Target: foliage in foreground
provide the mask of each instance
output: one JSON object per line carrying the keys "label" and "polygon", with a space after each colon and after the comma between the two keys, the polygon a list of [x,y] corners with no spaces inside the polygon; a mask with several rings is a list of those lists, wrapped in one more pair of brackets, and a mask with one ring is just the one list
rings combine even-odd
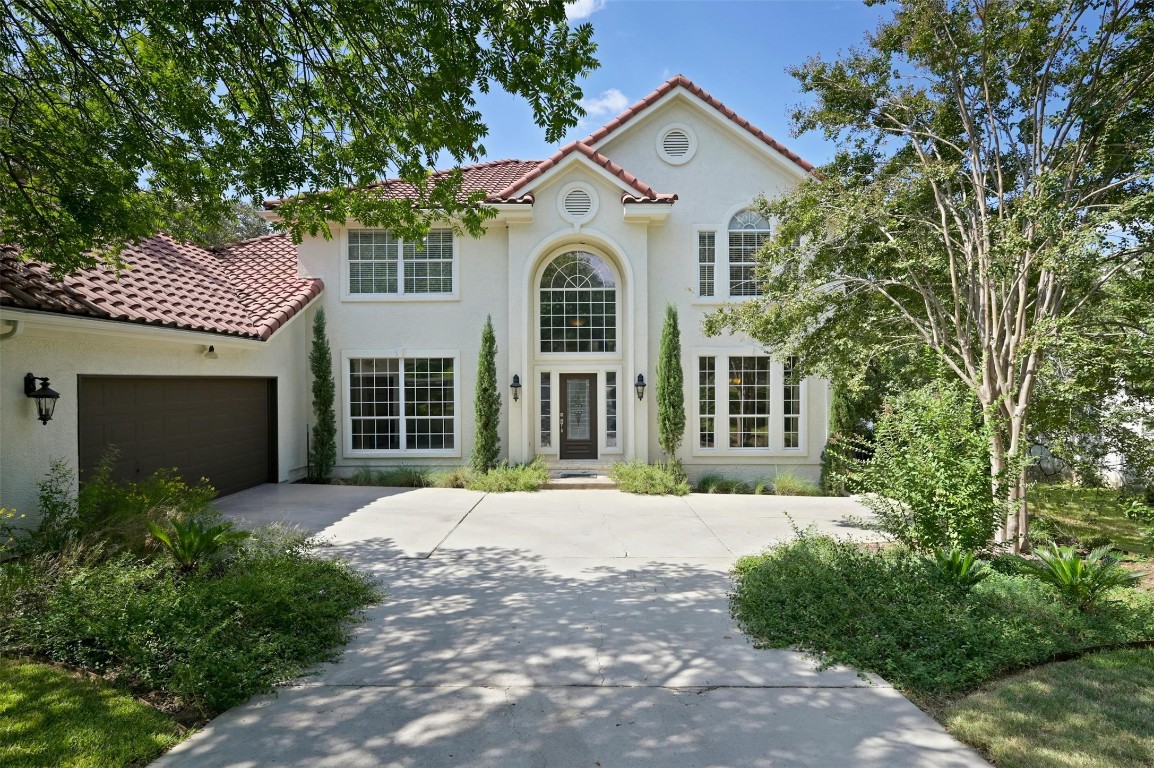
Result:
{"label": "foliage in foreground", "polygon": [[1082,612],[1056,599],[1051,587],[1026,576],[994,573],[965,593],[935,577],[922,558],[902,547],[867,553],[850,542],[804,535],[765,553],[740,559],[734,569],[735,589],[731,597],[732,614],[760,647],[791,647],[815,654],[827,664],[842,663],[880,675],[914,697],[932,697],[966,692],[992,678],[1052,658],[1055,654],[1100,644],[1154,638],[1154,594],[1133,591],[1123,592],[1118,602],[1104,604],[1095,612]]}
{"label": "foliage in foreground", "polygon": [[302,534],[275,529],[262,529],[247,539],[231,561],[188,573],[166,558],[150,561],[127,553],[95,564],[76,563],[65,554],[47,553],[0,565],[0,648],[50,659],[114,677],[136,688],[165,691],[206,714],[223,711],[335,654],[333,649],[347,641],[347,621],[354,611],[379,599],[374,585],[339,561],[313,555],[314,542]]}
{"label": "foliage in foreground", "polygon": [[1074,485],[1038,483],[1030,486],[1028,495],[1031,517],[1031,541],[1040,544],[1054,543],[1065,544],[1080,542],[1084,548],[1095,537],[1105,536],[1116,548],[1154,557],[1154,501],[1148,502],[1141,498],[1133,498],[1116,489],[1079,487]]}
{"label": "foliage in foreground", "polygon": [[1070,604],[1083,611],[1098,603],[1106,593],[1119,588],[1136,586],[1140,579],[1139,575],[1125,570],[1117,558],[1110,555],[1113,548],[1109,545],[1096,548],[1084,558],[1072,547],[1052,546],[1035,551],[1036,561],[1023,561],[1023,564],[1034,577],[1051,586]]}
{"label": "foliage in foreground", "polygon": [[636,459],[615,464],[610,470],[610,476],[617,484],[619,489],[625,492],[646,495],[687,495],[690,491],[689,483],[681,466],[675,462],[648,464]]}
{"label": "foliage in foreground", "polygon": [[951,705],[938,717],[953,735],[975,747],[1002,768],[1052,768],[1057,765],[1081,768],[1144,768],[1154,764],[1154,649],[1112,651],[1092,654],[1076,660],[1042,666],[996,682]]}
{"label": "foliage in foreground", "polygon": [[861,501],[876,514],[881,528],[898,541],[920,551],[957,548],[972,550],[988,546],[1004,515],[1004,502],[994,495],[990,480],[990,432],[980,419],[973,396],[960,386],[938,383],[887,398],[876,423],[872,456],[856,464],[854,483],[865,494]]}
{"label": "foliage in foreground", "polygon": [[106,683],[47,665],[0,657],[0,763],[8,768],[41,768],[45,766],[69,766],[73,768],[113,768],[144,765],[181,739],[171,718]]}

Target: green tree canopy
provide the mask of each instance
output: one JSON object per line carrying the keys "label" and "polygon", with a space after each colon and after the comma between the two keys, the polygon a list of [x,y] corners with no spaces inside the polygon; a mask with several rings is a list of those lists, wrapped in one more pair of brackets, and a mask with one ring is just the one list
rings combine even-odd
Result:
{"label": "green tree canopy", "polygon": [[[852,379],[868,361],[900,350],[927,347],[977,395],[991,425],[991,474],[1000,478],[1027,449],[1041,385],[1061,389],[1063,360],[1090,362],[1097,354],[1131,355],[1151,339],[1154,297],[1154,2],[1146,0],[904,0],[863,46],[831,62],[815,58],[792,71],[814,102],[794,113],[798,130],[821,130],[840,147],[835,157],[795,191],[762,207],[779,225],[763,254],[764,299],[713,316],[707,327],[743,329],[770,347],[796,353],[805,369]],[[1026,533],[1023,502],[1001,527],[1000,538],[1015,543]],[[1024,475],[1000,488],[1013,500],[1024,498]]]}
{"label": "green tree canopy", "polygon": [[[52,264],[61,272],[114,256],[122,244],[168,227],[176,235],[222,218],[234,196],[246,199],[293,197],[278,210],[293,237],[327,232],[326,221],[352,218],[412,235],[422,232],[429,220],[457,216],[468,230],[478,232],[486,215],[476,199],[462,193],[458,174],[429,181],[429,172],[440,159],[456,164],[483,157],[485,129],[474,96],[495,86],[526,99],[549,141],[556,141],[582,114],[575,80],[596,65],[591,26],[568,27],[563,0],[375,0],[371,2],[120,0],[13,0],[4,5],[0,30],[0,229],[6,242],[21,245],[26,256]],[[371,183],[392,174],[415,184],[415,200],[383,201],[372,195]]]}

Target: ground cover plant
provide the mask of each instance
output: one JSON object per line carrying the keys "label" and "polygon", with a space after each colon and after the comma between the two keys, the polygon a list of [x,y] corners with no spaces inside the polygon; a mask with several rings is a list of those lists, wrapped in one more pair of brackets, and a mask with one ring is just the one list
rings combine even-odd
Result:
{"label": "ground cover plant", "polygon": [[783,470],[774,475],[773,479],[764,479],[748,482],[713,474],[702,476],[695,485],[696,492],[710,494],[740,494],[806,496],[819,496],[823,494],[819,486],[790,470]]}
{"label": "ground cover plant", "polygon": [[484,473],[470,473],[465,482],[465,487],[471,490],[490,492],[534,492],[540,490],[549,478],[548,470],[542,459],[535,459],[528,464],[514,465],[503,463]]}
{"label": "ground cover plant", "polygon": [[687,495],[691,490],[683,469],[675,462],[648,464],[638,460],[616,463],[610,470],[610,478],[616,482],[620,490],[625,492],[646,495]]}
{"label": "ground cover plant", "polygon": [[731,605],[733,614],[760,647],[792,647],[815,654],[827,663],[841,663],[881,675],[922,704],[965,692],[991,679],[1081,648],[1154,638],[1154,594],[1132,590],[1118,589],[1087,611],[1058,599],[1053,587],[1004,565],[965,590],[937,576],[928,559],[901,546],[866,552],[850,542],[803,534],[795,541],[737,561]]}
{"label": "ground cover plant", "polygon": [[439,470],[415,467],[411,468],[377,469],[366,467],[358,468],[354,474],[339,481],[344,484],[390,487],[437,488],[463,488],[487,492],[531,492],[540,490],[548,480],[548,469],[543,460],[535,459],[531,462],[519,465],[502,462],[484,473],[467,466]]}
{"label": "ground cover plant", "polygon": [[179,741],[182,729],[168,716],[137,700],[124,691],[90,676],[31,661],[0,657],[0,763],[8,768],[42,768],[46,766],[68,766],[72,768],[107,768],[144,765]]}
{"label": "ground cover plant", "polygon": [[[336,648],[347,640],[348,622],[356,610],[380,599],[376,585],[340,561],[317,555],[317,542],[305,534],[276,527],[259,528],[249,533],[236,531],[208,508],[189,516],[177,510],[138,504],[135,517],[122,510],[111,516],[108,532],[95,523],[86,490],[69,502],[70,479],[59,467],[42,485],[42,498],[51,504],[49,529],[17,540],[12,559],[0,564],[0,652],[55,661],[98,674],[169,708],[208,717],[334,656]],[[120,484],[120,495],[131,499],[156,486],[155,477],[142,484]],[[111,480],[97,497],[103,503],[113,496]],[[175,491],[179,482],[164,474],[162,486]],[[136,546],[147,537],[153,541],[150,546]]]}
{"label": "ground cover plant", "polygon": [[1073,660],[1042,666],[993,683],[945,708],[938,717],[951,733],[971,745],[1001,768],[1143,768],[1154,765],[1154,649],[1110,651],[1092,654]]}

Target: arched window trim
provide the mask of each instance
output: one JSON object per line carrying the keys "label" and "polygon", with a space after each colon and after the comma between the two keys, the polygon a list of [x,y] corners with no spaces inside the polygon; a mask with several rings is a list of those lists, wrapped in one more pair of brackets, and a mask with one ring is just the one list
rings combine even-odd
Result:
{"label": "arched window trim", "polygon": [[751,208],[746,208],[731,216],[728,226],[729,293],[731,297],[758,296],[762,294],[762,287],[756,279],[757,253],[766,239],[771,235],[771,223],[757,211]]}
{"label": "arched window trim", "polygon": [[[535,283],[537,311],[537,353],[545,355],[620,355],[620,297],[616,271],[607,257],[583,246],[562,249],[545,261]],[[585,258],[555,269],[558,262],[575,255]]]}

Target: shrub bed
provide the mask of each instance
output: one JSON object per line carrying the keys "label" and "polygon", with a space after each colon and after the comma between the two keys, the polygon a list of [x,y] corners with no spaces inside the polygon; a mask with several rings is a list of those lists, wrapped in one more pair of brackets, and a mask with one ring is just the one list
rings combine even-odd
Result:
{"label": "shrub bed", "polygon": [[649,464],[636,460],[615,464],[610,471],[610,476],[617,484],[620,490],[625,492],[646,495],[687,495],[690,491],[689,483],[681,466],[673,462],[667,463]]}
{"label": "shrub bed", "polygon": [[880,675],[921,702],[967,691],[990,679],[1078,648],[1154,638],[1154,594],[1128,590],[1113,593],[1118,599],[1084,612],[1062,601],[1051,587],[1025,575],[994,572],[967,592],[939,578],[924,559],[899,546],[873,553],[848,542],[807,535],[759,555],[742,558],[735,566],[735,590],[731,597],[732,613],[760,647],[791,647],[815,654],[826,664],[842,663]]}

